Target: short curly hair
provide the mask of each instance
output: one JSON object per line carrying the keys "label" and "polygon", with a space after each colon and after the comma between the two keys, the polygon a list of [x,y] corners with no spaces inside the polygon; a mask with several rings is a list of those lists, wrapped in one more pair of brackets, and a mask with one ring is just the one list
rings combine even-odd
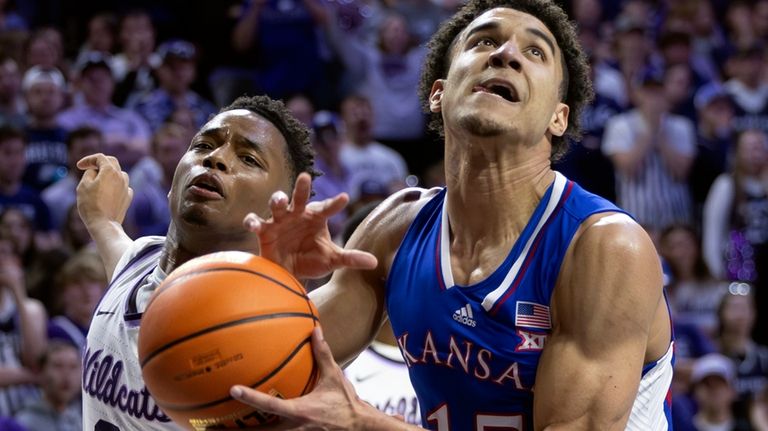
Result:
{"label": "short curly hair", "polygon": [[[476,18],[485,12],[498,7],[514,9],[532,15],[541,21],[553,34],[562,53],[563,73],[563,80],[560,90],[561,100],[570,107],[568,127],[563,137],[552,136],[552,159],[556,160],[567,152],[568,144],[567,138],[578,140],[581,135],[579,118],[583,108],[593,97],[588,61],[579,43],[575,28],[564,11],[550,0],[469,0],[450,20],[446,21],[434,35],[428,44],[429,49],[421,76],[419,93],[425,110],[429,113],[429,97],[433,83],[446,77],[452,60],[451,50],[458,35]],[[443,122],[441,113],[431,113],[430,128],[444,136]]]}
{"label": "short curly hair", "polygon": [[300,173],[305,172],[309,173],[313,179],[322,174],[314,169],[314,161],[315,153],[309,138],[309,131],[303,124],[294,117],[282,102],[262,95],[255,96],[240,96],[229,105],[221,109],[220,113],[238,109],[244,109],[255,113],[269,121],[278,129],[285,139],[287,144],[287,158],[286,162],[291,172],[291,187],[295,184],[296,179]]}

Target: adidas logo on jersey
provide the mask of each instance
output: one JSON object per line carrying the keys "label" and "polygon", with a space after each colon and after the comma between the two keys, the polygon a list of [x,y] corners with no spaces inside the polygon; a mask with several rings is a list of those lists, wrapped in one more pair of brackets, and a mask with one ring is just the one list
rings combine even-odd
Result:
{"label": "adidas logo on jersey", "polygon": [[457,310],[453,314],[453,319],[458,322],[471,327],[475,327],[477,322],[473,319],[473,315],[472,308],[468,302],[466,305]]}

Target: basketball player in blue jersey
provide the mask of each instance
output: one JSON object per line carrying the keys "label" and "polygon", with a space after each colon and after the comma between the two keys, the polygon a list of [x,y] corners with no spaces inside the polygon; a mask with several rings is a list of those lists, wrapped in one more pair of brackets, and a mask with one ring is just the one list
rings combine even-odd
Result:
{"label": "basketball player in blue jersey", "polygon": [[[422,82],[422,94],[445,139],[446,189],[406,190],[391,196],[362,223],[347,245],[376,255],[379,265],[375,270],[340,269],[329,282],[311,293],[319,309],[323,332],[316,331],[313,344],[322,375],[313,393],[293,400],[278,399],[243,386],[232,387],[232,395],[244,402],[287,419],[282,428],[338,430],[395,430],[416,429],[361,402],[334,362],[349,362],[371,339],[385,319],[389,317],[419,399],[424,427],[440,431],[499,430],[670,430],[669,394],[673,361],[673,345],[669,313],[663,293],[660,263],[650,238],[631,217],[610,203],[591,194],[551,169],[550,158],[565,151],[565,136],[577,134],[579,112],[592,93],[585,58],[564,12],[550,0],[470,0],[432,39]],[[273,211],[282,222],[301,216],[287,209]]]}
{"label": "basketball player in blue jersey", "polygon": [[[86,170],[78,187],[78,209],[96,243],[111,280],[109,287],[96,308],[85,346],[83,365],[83,429],[87,431],[146,430],[181,430],[160,410],[143,384],[137,350],[138,332],[142,313],[152,292],[172,269],[197,256],[221,250],[239,250],[259,253],[281,264],[299,276],[323,275],[339,266],[371,267],[377,265],[371,256],[342,249],[334,245],[327,230],[327,218],[341,210],[348,198],[342,195],[321,202],[304,205],[309,196],[311,177],[313,157],[306,130],[281,104],[265,97],[239,98],[199,129],[176,169],[169,196],[172,218],[167,236],[130,239],[120,225],[131,199],[127,176],[114,158],[101,155],[88,156],[77,164]],[[279,231],[281,225],[270,224],[265,231],[252,224],[245,228],[243,218],[254,208],[263,219],[270,215],[270,197],[278,191],[271,205],[278,207],[292,189],[298,206],[288,207],[305,215],[300,229],[290,225],[287,231]],[[248,229],[259,232],[261,237],[251,234]],[[313,252],[308,254],[300,251],[303,247]],[[290,238],[298,238],[300,243],[293,243]],[[291,254],[282,252],[287,245]]]}

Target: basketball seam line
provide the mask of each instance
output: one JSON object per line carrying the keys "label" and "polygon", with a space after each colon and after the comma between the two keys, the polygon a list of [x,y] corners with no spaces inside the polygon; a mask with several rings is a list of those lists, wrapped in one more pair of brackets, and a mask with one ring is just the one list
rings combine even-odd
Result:
{"label": "basketball seam line", "polygon": [[[294,294],[303,298],[308,298],[305,293],[296,291],[289,286],[282,282],[267,275],[258,272],[243,268],[235,267],[220,267],[216,268],[208,268],[200,270],[196,270],[193,272],[183,274],[171,280],[155,293],[155,298],[172,286],[178,282],[186,279],[194,275],[208,273],[208,272],[225,271],[235,271],[248,273],[268,280],[276,284]],[[305,290],[299,286],[300,289]]]}
{"label": "basketball seam line", "polygon": [[[283,369],[304,346],[311,341],[311,337],[307,337],[285,358],[281,364],[274,369],[267,375],[257,382],[249,386],[254,389],[260,385],[267,381]],[[155,400],[161,408],[169,408],[174,410],[183,411],[196,410],[211,407],[215,405],[234,400],[231,396],[229,396],[206,403],[189,406],[184,406],[162,403],[159,400]]]}
{"label": "basketball seam line", "polygon": [[193,333],[177,339],[156,349],[145,358],[141,363],[142,370],[147,363],[163,352],[175,346],[188,340],[208,333],[217,331],[229,327],[247,323],[251,323],[257,321],[271,319],[297,317],[305,317],[310,318],[316,323],[317,317],[310,313],[285,312],[283,313],[273,313],[248,317],[211,326],[197,331]]}

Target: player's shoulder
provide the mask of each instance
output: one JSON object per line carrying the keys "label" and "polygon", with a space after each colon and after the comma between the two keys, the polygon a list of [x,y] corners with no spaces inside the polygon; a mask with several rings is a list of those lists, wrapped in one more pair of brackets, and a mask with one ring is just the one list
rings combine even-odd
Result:
{"label": "player's shoulder", "polygon": [[[403,189],[393,194],[381,203],[371,214],[371,220],[377,222],[375,226],[381,227],[388,230],[400,228],[407,228],[425,204],[434,198],[443,188],[432,188],[428,189],[412,187]],[[382,222],[387,222],[387,225],[382,225]]]}
{"label": "player's shoulder", "polygon": [[148,236],[141,237],[131,242],[130,246],[124,251],[117,264],[114,271],[112,281],[116,280],[120,275],[131,267],[145,263],[142,261],[157,262],[157,254],[159,254],[165,241],[165,237],[161,236]]}
{"label": "player's shoulder", "polygon": [[593,214],[582,222],[576,237],[576,244],[603,249],[630,249],[656,251],[648,234],[643,227],[626,213],[610,211]]}
{"label": "player's shoulder", "polygon": [[377,206],[366,218],[357,229],[351,240],[355,248],[366,250],[378,255],[377,250],[386,253],[398,247],[407,230],[421,209],[443,189],[439,188],[424,189],[420,188],[406,188],[393,194]]}

